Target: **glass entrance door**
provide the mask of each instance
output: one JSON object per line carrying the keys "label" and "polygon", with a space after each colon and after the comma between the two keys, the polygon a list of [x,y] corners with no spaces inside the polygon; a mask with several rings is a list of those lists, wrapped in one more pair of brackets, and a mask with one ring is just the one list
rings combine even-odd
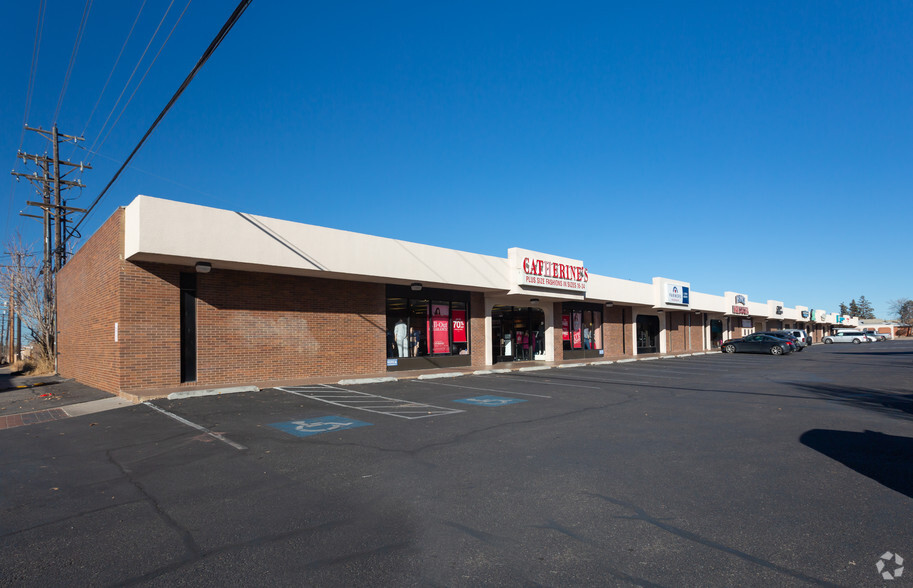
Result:
{"label": "glass entrance door", "polygon": [[655,316],[644,316],[638,315],[636,321],[637,354],[642,354],[657,353],[659,350],[658,344],[659,334],[659,317]]}
{"label": "glass entrance door", "polygon": [[492,355],[494,363],[502,362],[525,361],[544,359],[545,331],[544,323],[545,319],[542,309],[526,307],[495,306],[492,310]]}
{"label": "glass entrance door", "polygon": [[711,319],[710,322],[710,336],[711,346],[715,348],[719,347],[723,339],[723,326],[721,320]]}

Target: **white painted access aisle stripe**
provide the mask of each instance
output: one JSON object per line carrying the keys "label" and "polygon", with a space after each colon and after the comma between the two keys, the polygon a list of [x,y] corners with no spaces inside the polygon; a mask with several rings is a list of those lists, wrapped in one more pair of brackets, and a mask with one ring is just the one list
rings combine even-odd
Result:
{"label": "white painted access aisle stripe", "polygon": [[337,406],[410,419],[416,419],[460,413],[465,411],[458,409],[446,408],[420,403],[397,399],[326,385],[279,387],[277,389],[285,392]]}
{"label": "white painted access aisle stripe", "polygon": [[448,384],[440,382],[423,382],[423,383],[469,390],[492,392],[496,392],[500,394],[508,394],[544,398],[551,399],[551,396],[536,394],[511,391],[507,390],[477,387],[453,384]]}
{"label": "white painted access aisle stripe", "polygon": [[200,431],[238,450],[246,450],[248,447],[232,441],[220,433],[214,432],[204,427],[165,410],[147,401],[142,403],[160,413],[165,415],[177,421]]}

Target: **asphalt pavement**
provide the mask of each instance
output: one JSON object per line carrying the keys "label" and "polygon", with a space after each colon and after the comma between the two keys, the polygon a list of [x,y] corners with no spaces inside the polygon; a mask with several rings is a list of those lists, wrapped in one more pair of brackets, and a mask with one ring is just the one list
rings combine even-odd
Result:
{"label": "asphalt pavement", "polygon": [[913,551],[913,478],[909,465],[913,456],[913,341],[897,341],[864,345],[818,345],[788,356],[709,354],[678,358],[363,385],[292,386],[247,393],[139,404],[100,413],[0,431],[0,584],[22,586],[81,585],[214,585],[681,586],[903,585],[910,576],[886,580]]}

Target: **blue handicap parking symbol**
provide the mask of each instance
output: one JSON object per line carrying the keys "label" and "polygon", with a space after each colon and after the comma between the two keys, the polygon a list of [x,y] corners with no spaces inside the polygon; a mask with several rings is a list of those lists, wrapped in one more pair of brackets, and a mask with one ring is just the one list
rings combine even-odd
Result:
{"label": "blue handicap parking symbol", "polygon": [[372,423],[364,422],[349,418],[338,416],[328,416],[323,417],[300,420],[275,423],[268,425],[295,436],[302,437],[359,427],[372,425]]}
{"label": "blue handicap parking symbol", "polygon": [[492,407],[502,406],[515,403],[523,402],[527,401],[523,399],[510,398],[488,395],[471,398],[454,400],[454,402]]}

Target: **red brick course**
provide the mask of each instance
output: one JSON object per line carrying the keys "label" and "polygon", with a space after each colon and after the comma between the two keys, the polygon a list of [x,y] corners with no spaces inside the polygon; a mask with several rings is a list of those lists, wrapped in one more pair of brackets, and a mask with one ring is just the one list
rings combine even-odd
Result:
{"label": "red brick course", "polygon": [[[194,267],[123,260],[124,210],[120,209],[86,242],[59,274],[59,368],[61,375],[114,394],[163,389],[194,388],[325,377],[348,377],[386,372],[385,285],[323,278],[216,269],[196,276],[197,371],[194,382],[181,382],[180,273],[194,271]],[[604,308],[602,329],[605,358],[631,357],[635,354],[632,307],[616,306]],[[667,353],[694,351],[703,349],[701,316],[675,310],[666,314]],[[471,293],[469,315],[471,366],[485,366],[485,294]],[[553,344],[557,363],[564,359],[561,325],[562,303],[554,302]]]}
{"label": "red brick course", "polygon": [[68,262],[58,273],[58,369],[61,375],[102,390],[113,392],[119,389],[121,372],[120,357],[121,349],[114,340],[114,323],[120,323],[120,287],[123,246],[123,209],[118,209]]}

